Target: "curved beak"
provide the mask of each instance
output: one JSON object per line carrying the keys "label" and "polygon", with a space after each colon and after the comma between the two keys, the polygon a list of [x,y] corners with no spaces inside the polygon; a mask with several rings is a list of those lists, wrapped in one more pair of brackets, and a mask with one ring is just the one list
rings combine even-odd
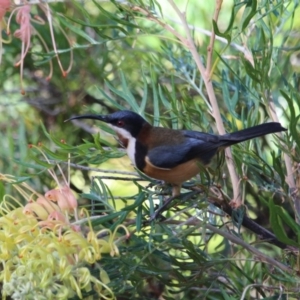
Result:
{"label": "curved beak", "polygon": [[65,122],[76,119],[92,119],[99,120],[104,122],[108,122],[109,121],[107,116],[97,115],[82,115],[80,116],[75,116],[68,119],[63,122]]}

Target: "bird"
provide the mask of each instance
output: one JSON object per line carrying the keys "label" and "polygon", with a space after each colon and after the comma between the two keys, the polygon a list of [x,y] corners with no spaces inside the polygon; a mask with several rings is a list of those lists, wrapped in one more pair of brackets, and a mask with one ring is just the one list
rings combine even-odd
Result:
{"label": "bird", "polygon": [[179,130],[153,126],[137,113],[129,110],[122,110],[106,115],[86,115],[74,116],[65,121],[77,119],[92,119],[101,121],[107,123],[116,133],[122,145],[126,148],[127,154],[134,166],[149,177],[166,182],[172,185],[172,197],[179,196],[182,184],[196,175],[201,171],[201,166],[207,166],[215,155],[221,150],[232,145],[254,138],[273,133],[281,132],[287,130],[280,123],[274,122],[265,123],[231,133],[220,135],[189,130]]}

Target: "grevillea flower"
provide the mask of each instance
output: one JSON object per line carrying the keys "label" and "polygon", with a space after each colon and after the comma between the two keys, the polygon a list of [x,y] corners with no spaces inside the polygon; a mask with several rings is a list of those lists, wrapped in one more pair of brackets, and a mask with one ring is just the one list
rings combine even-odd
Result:
{"label": "grevillea flower", "polygon": [[64,187],[58,189],[54,189],[47,192],[46,191],[45,197],[50,200],[56,202],[57,202],[57,204],[63,212],[74,212],[77,208],[77,201],[71,190],[68,186],[64,186]]}
{"label": "grevillea flower", "polygon": [[2,51],[2,28],[6,27],[5,26],[5,22],[4,17],[7,11],[8,12],[10,9],[11,5],[11,1],[9,0],[0,0],[0,63],[1,65]]}
{"label": "grevillea flower", "polygon": [[0,22],[1,22],[3,18],[6,13],[10,8],[11,4],[11,1],[9,0],[0,0]]}
{"label": "grevillea flower", "polygon": [[31,8],[30,5],[26,4],[18,9],[18,11],[16,15],[16,22],[20,25],[19,29],[15,31],[14,36],[22,41],[22,49],[20,61],[16,63],[16,66],[20,65],[23,60],[28,52],[30,46],[32,30],[31,25],[31,17],[30,12]]}
{"label": "grevillea flower", "polygon": [[[38,193],[24,182],[17,184],[14,177],[0,173],[0,181],[11,183],[21,196],[26,199],[27,205],[23,208],[17,199],[7,195],[0,202],[0,257],[1,261],[0,276],[1,294],[4,298],[9,296],[13,299],[53,299],[53,293],[56,299],[68,299],[76,297],[83,299],[84,295],[92,290],[98,295],[97,299],[115,300],[112,290],[108,287],[109,279],[105,271],[96,263],[96,267],[100,272],[100,277],[90,272],[89,266],[99,261],[104,253],[108,253],[112,256],[120,255],[118,247],[117,231],[121,226],[126,232],[126,238],[130,237],[129,232],[123,225],[118,225],[114,231],[105,228],[95,233],[87,210],[83,208],[79,214],[82,218],[74,220],[75,211],[77,207],[77,201],[69,186],[70,178],[66,179],[59,165],[57,165],[64,182],[63,187],[59,184],[56,172],[51,167],[48,171],[56,182],[59,188],[48,191],[44,196]],[[42,154],[49,165],[51,164],[42,149],[31,144],[31,149],[37,149]]]}
{"label": "grevillea flower", "polygon": [[[128,235],[130,235],[125,226],[120,225],[113,231],[105,229],[95,233],[87,211],[83,215],[88,217],[84,220],[78,220],[87,224],[88,233],[84,232],[78,226],[78,230],[74,230],[73,225],[64,213],[60,210],[59,206],[33,190],[29,185],[24,182],[17,184],[13,176],[0,174],[0,181],[16,184],[11,185],[29,202],[23,209],[17,199],[7,196],[0,200],[0,253],[1,265],[0,274],[1,294],[3,299],[10,297],[14,299],[53,299],[53,293],[56,299],[84,298],[84,294],[93,291],[98,294],[97,299],[115,300],[112,290],[108,286],[109,278],[106,272],[96,262],[101,259],[103,253],[108,253],[112,255],[119,255],[116,237],[118,228],[123,227]],[[92,274],[89,268],[90,264],[94,265]],[[100,276],[95,274],[95,267],[100,272]],[[67,188],[67,195],[71,191]],[[33,197],[37,196],[36,202]]]}
{"label": "grevillea flower", "polygon": [[37,203],[41,205],[47,210],[48,214],[50,214],[55,211],[59,211],[59,207],[54,203],[53,202],[48,200],[44,197],[40,197],[36,200],[36,204]]}
{"label": "grevillea flower", "polygon": [[16,22],[20,25],[19,29],[15,31],[14,36],[15,37],[21,40],[22,44],[21,55],[20,60],[14,65],[16,66],[20,66],[21,93],[25,95],[25,92],[23,88],[23,69],[24,61],[25,57],[29,50],[31,42],[31,37],[33,29],[31,25],[31,17],[30,12],[31,8],[29,4],[24,4],[23,6],[15,8],[12,12],[9,18],[7,28],[7,33],[10,34],[9,28],[12,16],[17,10],[16,18]]}
{"label": "grevillea flower", "polygon": [[23,209],[24,214],[28,215],[32,215],[36,216],[39,220],[45,220],[47,219],[49,214],[45,208],[36,202],[32,202],[25,205],[24,210]]}
{"label": "grevillea flower", "polygon": [[[37,23],[44,24],[43,18],[36,16],[32,19],[31,12],[31,8],[32,4],[26,0],[20,0],[21,3],[15,8],[12,11],[8,19],[7,26],[7,34],[10,35],[10,26],[13,15],[16,13],[16,21],[20,27],[14,33],[14,37],[21,40],[22,44],[21,56],[19,60],[14,66],[20,67],[21,94],[25,94],[23,87],[23,74],[24,60],[30,48],[32,35],[35,34],[39,39],[41,43],[48,53],[50,51],[45,41],[41,35],[33,28],[33,23]],[[70,40],[64,30],[57,24],[58,27],[67,40],[70,46],[70,63],[66,71],[63,67],[59,57],[54,34],[53,25],[54,21],[53,19],[51,10],[48,4],[40,2],[36,4],[44,13],[47,19],[49,26],[53,49],[59,66],[61,70],[63,77],[66,77],[70,71],[72,67],[73,61],[73,53]],[[1,31],[1,20],[6,12],[10,9],[11,0],[0,0],[0,33]],[[47,81],[52,77],[53,69],[52,61],[50,59],[50,73],[47,77]],[[1,54],[1,42],[0,44],[0,56]]]}

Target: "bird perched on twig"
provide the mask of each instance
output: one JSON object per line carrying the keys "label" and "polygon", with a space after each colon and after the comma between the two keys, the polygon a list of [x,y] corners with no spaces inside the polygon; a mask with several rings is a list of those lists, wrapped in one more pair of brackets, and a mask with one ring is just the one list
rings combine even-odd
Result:
{"label": "bird perched on twig", "polygon": [[123,110],[107,115],[85,115],[72,117],[68,120],[79,119],[93,119],[102,121],[110,125],[116,132],[120,140],[126,149],[129,157],[132,162],[140,171],[153,178],[165,181],[173,185],[172,196],[179,196],[182,183],[188,180],[199,173],[201,165],[207,166],[214,155],[220,150],[232,145],[254,138],[268,134],[287,130],[282,127],[280,123],[272,122],[259,125],[231,133],[222,135],[218,135],[188,130],[177,130],[152,126],[146,120],[136,113],[128,110]]}

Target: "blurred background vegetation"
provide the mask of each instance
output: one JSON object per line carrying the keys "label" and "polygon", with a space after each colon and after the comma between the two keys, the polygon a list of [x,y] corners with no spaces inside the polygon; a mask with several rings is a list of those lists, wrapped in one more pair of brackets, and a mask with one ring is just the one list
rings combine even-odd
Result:
{"label": "blurred background vegetation", "polygon": [[[119,245],[120,257],[105,256],[100,262],[111,280],[110,286],[118,299],[299,299],[299,259],[298,254],[300,230],[299,223],[299,131],[300,9],[298,0],[259,1],[255,0],[177,1],[107,1],[87,0],[54,2],[37,5],[30,0],[32,32],[30,49],[24,60],[23,87],[26,95],[21,95],[20,68],[13,65],[21,58],[22,41],[7,34],[2,25],[2,61],[0,67],[0,132],[2,145],[0,149],[0,167],[2,173],[13,175],[20,181],[25,181],[42,194],[55,187],[55,183],[45,170],[50,167],[37,149],[28,147],[29,144],[38,145],[53,164],[59,163],[67,175],[70,160],[71,189],[77,194],[80,205],[85,206],[92,216],[104,216],[92,222],[94,227],[115,229],[118,224],[124,224],[132,234],[127,243]],[[86,113],[107,114],[124,108],[138,112],[154,125],[219,133],[211,106],[211,97],[207,89],[207,81],[211,81],[225,130],[229,132],[270,121],[278,121],[289,130],[282,135],[264,137],[232,147],[232,151],[243,205],[233,210],[229,204],[233,197],[232,182],[223,157],[217,158],[207,171],[184,186],[181,202],[164,213],[165,219],[147,224],[149,217],[170,191],[154,180],[137,173],[105,124],[88,121],[63,122],[72,116]],[[13,186],[0,182],[1,197],[14,193]],[[58,55],[65,70],[72,61],[72,67],[66,76],[61,72],[56,59]],[[201,74],[192,47],[192,42],[206,71]],[[55,41],[50,37],[51,25],[46,15],[51,10]],[[9,25],[12,33],[20,27],[13,16]],[[49,61],[53,61],[53,76],[46,80],[51,68]],[[3,26],[8,23],[9,12],[1,21]],[[201,193],[191,192],[191,186],[201,188]],[[221,7],[220,14],[216,15],[216,7]],[[56,56],[53,44],[59,49]],[[189,33],[192,39],[185,40]],[[213,42],[213,28],[216,35]]]}

